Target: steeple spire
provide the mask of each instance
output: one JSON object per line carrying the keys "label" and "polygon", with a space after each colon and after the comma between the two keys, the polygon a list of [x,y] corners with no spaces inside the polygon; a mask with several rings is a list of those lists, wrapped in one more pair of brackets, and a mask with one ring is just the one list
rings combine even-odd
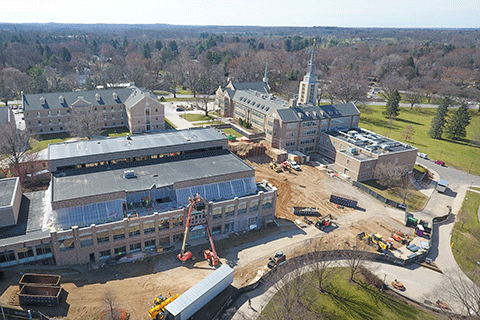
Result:
{"label": "steeple spire", "polygon": [[316,43],[314,39],[311,55],[310,61],[308,65],[308,69],[307,73],[303,76],[303,81],[300,82],[298,99],[297,104],[300,105],[316,105],[317,101],[318,84],[314,72],[315,63],[314,62],[314,56]]}
{"label": "steeple spire", "polygon": [[316,44],[315,38],[314,40],[311,54],[311,58],[308,66],[308,70],[307,75],[311,77],[316,80],[315,78],[314,71],[315,64],[314,61],[314,56]]}
{"label": "steeple spire", "polygon": [[267,86],[270,89],[268,82],[269,78],[268,80],[268,61],[266,64],[264,76],[262,80]]}

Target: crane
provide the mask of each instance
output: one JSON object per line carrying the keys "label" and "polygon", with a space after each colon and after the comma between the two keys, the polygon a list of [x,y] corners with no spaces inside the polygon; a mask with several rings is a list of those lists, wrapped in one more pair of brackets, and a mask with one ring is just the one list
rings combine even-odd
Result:
{"label": "crane", "polygon": [[199,194],[198,193],[194,195],[194,197],[189,199],[188,211],[188,215],[187,220],[185,226],[184,236],[181,251],[177,256],[180,261],[185,262],[190,259],[193,258],[193,254],[189,251],[185,251],[186,241],[188,235],[191,217],[191,214],[194,208],[198,211],[201,211],[205,209],[205,200],[201,198]]}
{"label": "crane", "polygon": [[206,227],[210,243],[210,249],[204,251],[204,256],[206,260],[208,260],[210,265],[213,266],[217,266],[219,262],[219,259],[216,251],[215,248],[210,229],[208,223],[208,219],[206,219]]}

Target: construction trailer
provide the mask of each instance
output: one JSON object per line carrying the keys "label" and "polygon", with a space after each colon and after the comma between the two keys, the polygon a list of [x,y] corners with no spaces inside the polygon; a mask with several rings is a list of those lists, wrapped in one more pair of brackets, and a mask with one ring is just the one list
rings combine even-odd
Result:
{"label": "construction trailer", "polygon": [[20,305],[29,305],[42,306],[57,307],[60,303],[60,296],[62,288],[58,286],[52,286],[30,285],[24,285],[19,293],[19,299]]}
{"label": "construction trailer", "polygon": [[330,197],[330,202],[346,207],[356,208],[358,203],[358,201],[356,198],[345,195],[340,194],[336,193],[332,193]]}
{"label": "construction trailer", "polygon": [[449,182],[445,180],[441,179],[440,179],[437,184],[436,189],[438,192],[443,193],[445,192],[448,187]]}
{"label": "construction trailer", "polygon": [[37,285],[46,286],[60,286],[61,275],[42,274],[26,273],[24,274],[23,274],[19,282],[20,291],[22,289],[24,285],[28,285],[33,286]]}
{"label": "construction trailer", "polygon": [[234,274],[234,270],[227,265],[222,265],[222,266],[172,302],[165,307],[165,320],[185,320],[190,318],[199,310],[213,299],[233,282]]}

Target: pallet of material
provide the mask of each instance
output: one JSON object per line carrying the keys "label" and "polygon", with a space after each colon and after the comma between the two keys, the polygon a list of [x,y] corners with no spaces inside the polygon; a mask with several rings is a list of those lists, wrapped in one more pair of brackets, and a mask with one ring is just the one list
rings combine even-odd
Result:
{"label": "pallet of material", "polygon": [[43,274],[25,273],[22,277],[19,282],[20,289],[22,289],[24,285],[28,285],[32,286],[36,285],[47,286],[60,286],[60,282],[61,276],[59,275]]}
{"label": "pallet of material", "polygon": [[62,288],[58,286],[51,286],[29,285],[24,285],[19,294],[19,299],[20,305],[50,306],[57,307],[60,303],[60,296]]}
{"label": "pallet of material", "polygon": [[292,208],[294,215],[301,216],[310,216],[321,217],[321,215],[318,208],[306,207],[294,207]]}
{"label": "pallet of material", "polygon": [[347,207],[355,208],[357,207],[358,201],[356,198],[345,195],[340,194],[336,193],[332,193],[330,197],[330,202]]}

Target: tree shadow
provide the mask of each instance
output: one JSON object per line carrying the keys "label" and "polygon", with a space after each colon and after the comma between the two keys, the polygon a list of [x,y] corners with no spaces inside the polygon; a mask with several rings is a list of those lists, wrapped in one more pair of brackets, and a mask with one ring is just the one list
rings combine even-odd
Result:
{"label": "tree shadow", "polygon": [[379,119],[363,118],[362,121],[363,122],[370,125],[378,127],[382,127],[394,130],[396,130],[400,128],[400,126],[394,122],[390,122],[390,119]]}
{"label": "tree shadow", "polygon": [[424,124],[422,123],[417,122],[409,120],[398,118],[396,118],[396,121],[403,122],[405,123],[417,125],[424,126]]}

